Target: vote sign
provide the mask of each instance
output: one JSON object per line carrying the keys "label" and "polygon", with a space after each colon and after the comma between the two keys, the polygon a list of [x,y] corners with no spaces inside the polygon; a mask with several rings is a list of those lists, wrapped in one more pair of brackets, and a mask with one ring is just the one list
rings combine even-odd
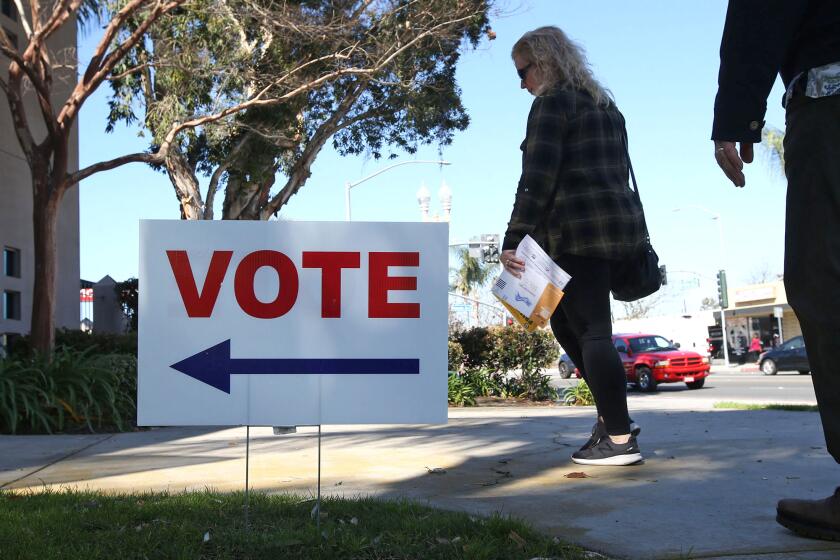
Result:
{"label": "vote sign", "polygon": [[302,425],[361,423],[444,423],[447,415],[447,225],[434,223],[370,223],[143,220],[140,225],[138,425]]}

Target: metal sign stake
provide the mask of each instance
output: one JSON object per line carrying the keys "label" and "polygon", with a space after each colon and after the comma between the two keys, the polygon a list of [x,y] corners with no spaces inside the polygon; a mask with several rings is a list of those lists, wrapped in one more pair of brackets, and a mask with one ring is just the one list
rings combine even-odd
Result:
{"label": "metal sign stake", "polygon": [[318,459],[317,488],[316,511],[317,529],[320,536],[320,519],[321,497],[321,427],[321,423],[318,426]]}
{"label": "metal sign stake", "polygon": [[246,428],[246,461],[245,484],[245,527],[246,533],[249,529],[249,464],[250,432],[250,428],[249,424]]}

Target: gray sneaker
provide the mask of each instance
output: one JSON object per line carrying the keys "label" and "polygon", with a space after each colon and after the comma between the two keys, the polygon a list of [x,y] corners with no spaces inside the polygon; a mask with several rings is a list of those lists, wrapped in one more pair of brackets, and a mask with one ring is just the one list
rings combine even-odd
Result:
{"label": "gray sneaker", "polygon": [[572,454],[571,458],[574,463],[587,465],[624,466],[641,462],[643,458],[641,454],[635,437],[631,435],[628,442],[624,444],[614,443],[610,437],[603,437],[593,446],[587,449],[582,449]]}
{"label": "gray sneaker", "polygon": [[[601,438],[608,435],[604,423],[598,420],[593,426],[589,440],[580,448],[581,451],[592,447],[599,442]],[[641,431],[640,427],[635,422],[631,421],[630,428],[630,434],[634,437],[638,437]]]}

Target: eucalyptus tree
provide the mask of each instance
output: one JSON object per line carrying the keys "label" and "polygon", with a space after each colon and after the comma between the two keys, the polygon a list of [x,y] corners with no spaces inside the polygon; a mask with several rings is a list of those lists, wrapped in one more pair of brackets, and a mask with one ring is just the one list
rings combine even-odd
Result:
{"label": "eucalyptus tree", "polygon": [[[482,0],[279,1],[233,0],[181,15],[177,25],[158,28],[146,43],[136,46],[127,67],[144,69],[114,79],[109,126],[141,119],[142,125],[152,133],[151,151],[170,141],[165,167],[185,219],[213,219],[216,193],[223,189],[222,219],[266,219],[275,214],[308,182],[312,165],[328,141],[343,155],[366,152],[377,158],[400,149],[413,154],[421,144],[449,144],[455,131],[463,130],[469,123],[455,75],[456,64],[464,48],[477,45],[484,34],[492,35],[488,25],[489,2]],[[173,123],[190,121],[198,111],[211,116],[185,134],[172,136]],[[157,55],[171,61],[167,67],[143,64]],[[210,178],[201,192],[201,174]]]}
{"label": "eucalyptus tree", "polygon": [[[35,349],[50,352],[54,344],[56,229],[59,206],[65,193],[87,177],[137,161],[167,170],[185,219],[213,219],[213,199],[218,188],[225,187],[225,218],[266,218],[275,213],[305,184],[317,154],[330,138],[341,154],[369,152],[375,157],[392,144],[411,152],[426,141],[444,144],[468,123],[453,70],[463,47],[477,45],[484,33],[492,37],[488,22],[488,0],[31,0],[14,0],[25,35],[19,49],[0,27],[0,59],[8,71],[0,73],[0,88],[9,103],[15,133],[31,172],[35,250],[35,272],[31,334]],[[108,128],[121,121],[138,122],[151,136],[149,149],[70,170],[69,149],[73,126],[85,101],[106,82],[113,86]],[[96,15],[101,26],[89,26],[101,34],[88,64],[81,70],[74,52],[54,52],[49,44],[59,30],[74,25],[80,12]],[[38,114],[29,115],[23,96],[35,95]],[[198,174],[210,176],[206,197],[200,192]],[[68,95],[55,85],[54,77],[70,84]],[[273,189],[279,171],[284,178],[281,187]]]}

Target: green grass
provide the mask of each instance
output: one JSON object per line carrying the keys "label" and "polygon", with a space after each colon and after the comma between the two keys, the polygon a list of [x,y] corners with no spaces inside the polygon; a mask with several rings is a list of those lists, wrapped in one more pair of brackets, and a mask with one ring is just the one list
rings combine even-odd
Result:
{"label": "green grass", "polygon": [[249,530],[244,530],[244,493],[225,494],[212,492],[173,494],[161,493],[111,495],[77,491],[24,493],[0,491],[0,559],[140,559],[145,558],[192,559],[476,559],[585,558],[584,550],[557,542],[518,521],[497,516],[485,518],[438,510],[406,501],[323,499],[320,536],[310,515],[315,501],[290,495],[250,494]]}
{"label": "green grass", "polygon": [[718,402],[714,404],[714,409],[759,410],[772,410],[795,411],[817,412],[819,408],[815,405],[781,404],[754,404],[731,402]]}

